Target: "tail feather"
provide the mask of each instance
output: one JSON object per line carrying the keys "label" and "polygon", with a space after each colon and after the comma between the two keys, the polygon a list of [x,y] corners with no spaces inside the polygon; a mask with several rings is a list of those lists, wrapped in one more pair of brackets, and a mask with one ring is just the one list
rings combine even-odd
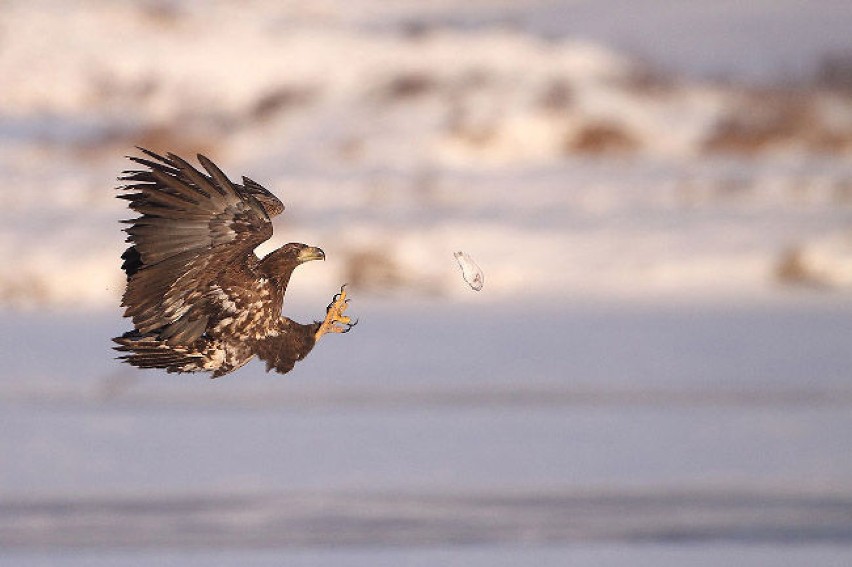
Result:
{"label": "tail feather", "polygon": [[117,345],[114,349],[127,354],[117,357],[125,362],[140,368],[161,368],[171,373],[207,371],[211,370],[209,358],[196,346],[173,346],[164,341],[158,340],[155,333],[142,333],[135,330],[124,333],[121,337],[112,338]]}

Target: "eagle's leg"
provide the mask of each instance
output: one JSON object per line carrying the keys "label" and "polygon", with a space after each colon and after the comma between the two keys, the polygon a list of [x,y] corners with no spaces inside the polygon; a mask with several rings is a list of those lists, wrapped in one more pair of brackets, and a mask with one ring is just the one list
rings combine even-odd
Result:
{"label": "eagle's leg", "polygon": [[334,296],[332,302],[328,305],[325,319],[321,324],[315,334],[315,341],[318,341],[325,333],[343,333],[347,332],[358,323],[357,319],[353,322],[350,317],[343,315],[348,306],[348,301],[345,289],[346,283],[341,288],[339,293]]}

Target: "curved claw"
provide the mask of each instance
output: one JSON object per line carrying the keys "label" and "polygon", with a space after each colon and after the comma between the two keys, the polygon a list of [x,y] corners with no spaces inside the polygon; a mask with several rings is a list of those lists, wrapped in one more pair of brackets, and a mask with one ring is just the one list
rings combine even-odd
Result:
{"label": "curved claw", "polygon": [[340,288],[339,293],[335,294],[331,302],[327,307],[325,320],[321,323],[315,335],[315,341],[327,333],[344,333],[349,331],[353,327],[358,324],[358,320],[352,321],[349,316],[343,315],[350,301],[345,290],[347,284],[343,284]]}
{"label": "curved claw", "polygon": [[[327,309],[327,313],[331,309],[334,304],[338,301],[345,292],[345,288],[349,284],[347,283],[342,284],[338,293],[333,296],[332,302],[328,304]],[[348,298],[343,301],[346,303],[350,302]]]}

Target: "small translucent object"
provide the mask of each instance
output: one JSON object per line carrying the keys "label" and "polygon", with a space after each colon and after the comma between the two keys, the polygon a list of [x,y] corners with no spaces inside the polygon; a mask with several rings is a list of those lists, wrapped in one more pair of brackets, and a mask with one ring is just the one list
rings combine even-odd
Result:
{"label": "small translucent object", "polygon": [[473,290],[478,291],[482,289],[484,282],[484,275],[481,269],[469,255],[459,250],[453,254],[462,272],[463,278]]}

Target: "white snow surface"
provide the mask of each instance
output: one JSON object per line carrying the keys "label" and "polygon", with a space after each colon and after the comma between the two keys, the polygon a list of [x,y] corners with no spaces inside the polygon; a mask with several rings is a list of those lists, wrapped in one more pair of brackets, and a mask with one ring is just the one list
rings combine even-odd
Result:
{"label": "white snow surface", "polygon": [[[545,37],[512,25],[460,25],[488,14],[540,14],[533,2],[523,10],[505,2],[475,2],[463,9],[450,3],[382,2],[79,2],[73,11],[50,1],[5,3],[0,14],[0,76],[8,78],[0,92],[0,304],[10,306],[102,307],[115,304],[124,285],[118,259],[124,245],[117,220],[129,216],[111,190],[135,143],[189,156],[203,151],[233,177],[248,175],[277,193],[289,208],[276,224],[276,236],[261,252],[291,240],[323,246],[330,261],[301,268],[291,285],[326,296],[347,280],[358,293],[442,295],[468,301],[448,254],[461,247],[489,267],[488,301],[552,297],[657,298],[674,296],[701,298],[762,296],[790,282],[848,293],[851,282],[852,100],[841,90],[810,89],[799,94],[655,75],[648,67],[591,40]],[[733,117],[762,132],[767,120],[770,140],[707,150],[720,126]],[[785,116],[804,107],[804,125],[783,127]],[[781,108],[763,119],[759,108]]]}

